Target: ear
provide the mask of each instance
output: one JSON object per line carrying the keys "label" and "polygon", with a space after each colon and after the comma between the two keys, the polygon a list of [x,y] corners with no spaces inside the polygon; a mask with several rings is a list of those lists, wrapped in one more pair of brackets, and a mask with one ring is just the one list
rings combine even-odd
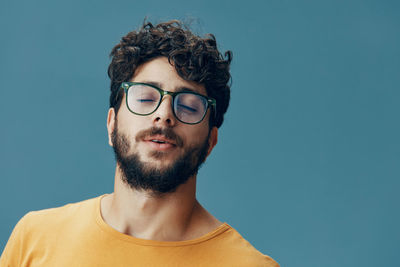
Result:
{"label": "ear", "polygon": [[208,140],[209,146],[207,153],[207,158],[217,143],[218,139],[218,129],[217,127],[213,127],[211,130],[210,135]]}
{"label": "ear", "polygon": [[108,140],[109,145],[112,146],[113,146],[112,141],[112,134],[114,130],[115,126],[115,116],[116,116],[114,108],[110,108],[108,112],[107,121]]}

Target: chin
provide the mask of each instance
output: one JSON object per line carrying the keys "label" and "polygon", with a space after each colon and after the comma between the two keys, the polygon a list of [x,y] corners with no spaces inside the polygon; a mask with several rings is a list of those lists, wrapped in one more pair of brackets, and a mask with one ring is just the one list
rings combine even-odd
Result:
{"label": "chin", "polygon": [[155,158],[153,157],[141,162],[150,168],[154,168],[159,170],[163,170],[168,168],[172,166],[173,165],[173,161],[165,159],[166,158],[161,157]]}

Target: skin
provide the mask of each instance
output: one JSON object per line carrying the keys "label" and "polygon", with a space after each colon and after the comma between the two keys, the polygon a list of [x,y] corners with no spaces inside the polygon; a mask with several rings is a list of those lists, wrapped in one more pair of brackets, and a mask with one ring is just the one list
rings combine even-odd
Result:
{"label": "skin", "polygon": [[[222,223],[204,209],[196,199],[196,176],[190,177],[187,183],[179,186],[175,192],[160,196],[156,196],[150,192],[133,189],[122,180],[120,170],[117,163],[115,177],[114,192],[101,199],[101,213],[105,222],[119,232],[139,238],[151,240],[166,241],[180,241],[198,238],[216,229]],[[209,110],[202,123],[190,125],[179,122],[174,116],[171,106],[172,97],[165,95],[159,107],[153,114],[146,116],[135,115],[127,109],[124,98],[116,116],[113,107],[108,110],[107,125],[109,145],[113,146],[111,136],[116,123],[118,123],[118,130],[129,138],[130,144],[130,153],[138,152],[141,160],[153,167],[162,169],[170,165],[182,154],[185,147],[193,145],[198,145],[206,141],[209,129]],[[165,57],[160,57],[140,65],[135,72],[131,80],[135,82],[151,82],[159,84],[163,90],[174,92],[186,88],[207,96],[206,90],[203,85],[182,79]],[[157,145],[144,139],[136,143],[135,138],[139,131],[146,130],[154,126],[165,128],[170,128],[183,139],[184,143],[183,147],[171,145]],[[216,145],[218,137],[218,128],[212,127],[208,140],[209,145],[208,156]],[[149,152],[156,150],[166,152],[164,157],[160,159],[153,158]]]}

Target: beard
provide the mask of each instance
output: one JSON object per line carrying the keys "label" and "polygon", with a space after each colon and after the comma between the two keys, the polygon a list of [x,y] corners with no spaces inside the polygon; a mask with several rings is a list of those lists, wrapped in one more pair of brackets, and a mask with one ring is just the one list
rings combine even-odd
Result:
{"label": "beard", "polygon": [[[195,176],[205,160],[209,146],[207,137],[204,143],[186,148],[181,156],[168,166],[163,168],[152,167],[149,163],[141,161],[138,152],[129,153],[131,144],[126,136],[118,131],[118,122],[115,120],[115,128],[112,134],[112,138],[113,148],[118,166],[122,173],[122,180],[126,183],[133,189],[146,191],[155,196],[160,196],[167,193],[173,193],[181,185],[186,183],[190,177]],[[139,132],[135,138],[138,143],[146,136],[159,135],[163,135],[167,138],[173,140],[178,147],[183,147],[183,140],[178,136],[169,128],[164,129],[153,127],[153,128]],[[159,160],[168,155],[168,152],[156,151],[152,151],[149,155],[155,159]]]}

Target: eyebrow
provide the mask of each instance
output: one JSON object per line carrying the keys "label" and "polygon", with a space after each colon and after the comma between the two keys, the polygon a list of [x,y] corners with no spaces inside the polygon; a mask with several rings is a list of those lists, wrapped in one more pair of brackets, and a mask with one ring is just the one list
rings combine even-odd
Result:
{"label": "eyebrow", "polygon": [[[178,87],[177,89],[176,87],[176,92],[191,92],[199,94],[200,93],[195,90],[190,88],[184,87]],[[165,91],[162,87],[161,83],[153,81],[140,81],[140,83],[145,83],[159,88]]]}

